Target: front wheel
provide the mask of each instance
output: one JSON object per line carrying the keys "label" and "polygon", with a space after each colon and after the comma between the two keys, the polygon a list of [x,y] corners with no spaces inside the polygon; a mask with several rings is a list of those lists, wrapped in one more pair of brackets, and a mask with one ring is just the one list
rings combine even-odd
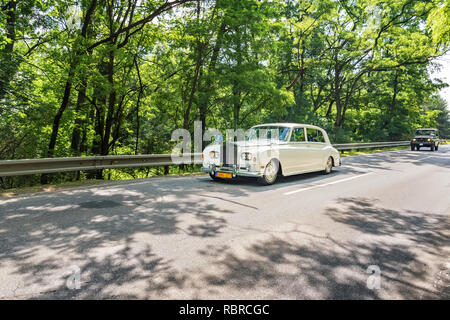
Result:
{"label": "front wheel", "polygon": [[435,148],[436,151],[438,151],[438,146],[440,145],[436,145]]}
{"label": "front wheel", "polygon": [[415,150],[415,146],[413,145],[411,145],[411,151],[414,151]]}
{"label": "front wheel", "polygon": [[264,173],[262,177],[258,178],[258,182],[263,185],[269,185],[274,184],[276,180],[278,175],[279,166],[277,162],[276,161],[272,159],[266,166]]}
{"label": "front wheel", "polygon": [[433,143],[430,148],[431,151],[434,151],[435,150],[435,146]]}
{"label": "front wheel", "polygon": [[332,172],[333,165],[333,161],[332,157],[329,157],[327,161],[326,166],[324,172],[324,174],[328,174]]}

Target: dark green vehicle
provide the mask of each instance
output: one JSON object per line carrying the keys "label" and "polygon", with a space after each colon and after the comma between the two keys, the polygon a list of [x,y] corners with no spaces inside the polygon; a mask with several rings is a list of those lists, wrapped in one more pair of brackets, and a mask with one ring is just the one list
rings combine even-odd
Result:
{"label": "dark green vehicle", "polygon": [[438,150],[440,138],[439,140],[439,134],[438,129],[432,128],[421,128],[416,130],[414,138],[411,141],[411,149],[412,151],[416,150],[420,150],[421,147],[429,147],[431,151]]}

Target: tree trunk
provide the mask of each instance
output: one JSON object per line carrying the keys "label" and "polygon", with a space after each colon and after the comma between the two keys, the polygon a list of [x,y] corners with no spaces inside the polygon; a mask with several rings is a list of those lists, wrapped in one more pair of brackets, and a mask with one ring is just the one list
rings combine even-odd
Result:
{"label": "tree trunk", "polygon": [[328,107],[326,115],[327,118],[330,117],[332,109],[333,103],[334,105],[334,100],[331,100]]}
{"label": "tree trunk", "polygon": [[[239,117],[241,106],[241,91],[239,81],[235,79],[233,82],[232,92],[233,98],[233,126],[235,130],[238,128],[239,122]],[[240,71],[243,60],[242,55],[242,40],[240,36],[240,32],[239,28],[236,30],[239,36],[237,37],[236,52],[237,57],[236,58],[236,66],[235,73],[241,72]]]}
{"label": "tree trunk", "polygon": [[[241,107],[239,102],[235,101],[233,107],[233,128],[234,130],[238,129],[239,123],[240,111]],[[239,97],[238,93],[237,95],[236,93],[236,97]]]}
{"label": "tree trunk", "polygon": [[[396,71],[395,74],[395,76],[393,80],[393,95],[390,108],[390,114],[391,116],[394,115],[395,111],[396,103],[396,98],[399,92],[398,87],[398,71]],[[389,118],[392,119],[392,117]]]}
{"label": "tree trunk", "polygon": [[[196,64],[193,81],[192,80],[192,85],[187,107],[184,115],[183,128],[188,130],[189,126],[189,119],[192,106],[194,97],[197,90],[198,84],[199,73],[202,66],[203,56],[203,51],[205,46],[200,39],[197,39],[197,59]],[[199,23],[200,15],[200,1],[197,1],[197,23]]]}
{"label": "tree trunk", "polygon": [[[83,75],[83,78],[81,82],[81,89],[78,94],[76,105],[76,115],[74,127],[72,134],[71,149],[74,154],[79,155],[80,151],[81,130],[80,129],[82,122],[80,115],[86,96],[87,84],[88,81],[87,76]],[[89,25],[91,21],[95,8],[97,4],[97,0],[93,0],[86,14],[86,19],[81,31],[81,36],[86,39],[88,36],[88,32],[91,37],[93,32],[89,32]],[[88,50],[88,55],[92,55],[92,51]]]}
{"label": "tree trunk", "polygon": [[340,127],[342,122],[342,110],[341,99],[340,84],[339,80],[340,70],[338,66],[337,57],[336,58],[335,62],[334,75],[334,98],[336,106],[336,119],[334,124],[336,127]]}
{"label": "tree trunk", "polygon": [[84,103],[86,94],[87,78],[83,78],[82,86],[78,94],[75,111],[76,115],[73,132],[72,131],[72,136],[71,147],[73,154],[77,155],[81,154],[80,153],[81,129],[82,121],[80,114],[82,110],[82,107]]}
{"label": "tree trunk", "polygon": [[136,130],[135,151],[136,156],[138,153],[139,142],[140,134],[140,118],[139,114],[140,108],[140,102],[143,91],[143,86],[139,68],[136,57],[135,56],[134,61],[135,67],[137,72],[139,83],[139,89],[138,96],[136,104]]}
{"label": "tree trunk", "polygon": [[[104,113],[107,100],[106,94],[101,86],[94,87],[94,103],[95,107],[94,120],[94,129],[96,133],[92,145],[91,152],[97,155],[101,154],[102,142],[103,140],[105,121]],[[101,61],[98,66],[99,73],[103,76],[106,76],[107,72],[107,62]],[[96,170],[88,174],[88,178],[91,179],[95,178],[98,179],[102,179],[102,170]]]}
{"label": "tree trunk", "polygon": [[[68,105],[71,92],[73,79],[75,71],[74,71],[79,59],[83,53],[82,49],[77,48],[73,59],[69,69],[69,73],[66,81],[64,93],[60,108],[54,118],[51,136],[47,154],[49,157],[53,156],[57,138],[59,127],[59,122],[62,116]],[[97,4],[97,0],[92,0],[91,4],[87,10],[86,15],[81,31],[81,36],[86,39],[88,28],[91,22],[91,19]],[[84,94],[78,96],[84,99]],[[78,107],[78,101],[77,104]]]}
{"label": "tree trunk", "polygon": [[[68,80],[66,84],[61,105],[57,113],[54,118],[53,123],[48,149],[46,156],[52,158],[54,154],[60,123],[61,118],[69,103],[71,88],[72,86],[72,82]],[[41,184],[48,184],[48,175],[44,173],[41,177]],[[69,73],[68,77],[70,80],[73,76],[73,74]]]}
{"label": "tree trunk", "polygon": [[14,48],[16,35],[15,29],[16,23],[16,15],[17,1],[12,0],[4,7],[4,11],[6,11],[6,37],[10,40],[5,46],[3,52],[4,57],[4,61],[0,61],[0,65],[2,73],[0,79],[0,101],[6,95],[10,82],[15,73],[15,67],[13,55]]}
{"label": "tree trunk", "polygon": [[223,41],[223,37],[225,30],[225,22],[222,22],[218,32],[217,38],[209,64],[207,74],[205,78],[204,87],[204,93],[199,98],[199,102],[198,107],[199,105],[200,120],[202,123],[202,132],[205,132],[207,112],[210,100],[213,93],[212,85],[213,83],[213,78],[212,73],[215,72],[217,60],[218,58],[219,52],[222,46]]}
{"label": "tree trunk", "polygon": [[[57,140],[60,123],[60,121],[64,112],[67,108],[69,104],[72,85],[75,69],[80,57],[83,53],[83,50],[77,49],[74,57],[69,68],[69,71],[61,104],[59,109],[53,120],[53,124],[47,154],[48,157],[53,157]],[[89,8],[86,13],[86,15],[81,31],[81,36],[86,38],[88,28],[91,22],[91,18],[97,4],[97,0],[93,0]],[[48,181],[48,174],[41,175],[41,183],[45,185]]]}
{"label": "tree trunk", "polygon": [[116,91],[114,88],[114,52],[110,51],[109,55],[108,72],[108,81],[112,89],[109,95],[108,104],[107,118],[106,118],[104,135],[102,140],[101,151],[101,155],[108,155],[109,151],[109,141],[111,136],[111,132],[114,118],[114,110],[116,102]]}
{"label": "tree trunk", "polygon": [[232,91],[233,93],[233,128],[236,130],[238,128],[239,122],[239,118],[241,106],[240,104],[241,94],[240,90],[238,89],[238,85],[240,85],[236,82],[234,82]]}

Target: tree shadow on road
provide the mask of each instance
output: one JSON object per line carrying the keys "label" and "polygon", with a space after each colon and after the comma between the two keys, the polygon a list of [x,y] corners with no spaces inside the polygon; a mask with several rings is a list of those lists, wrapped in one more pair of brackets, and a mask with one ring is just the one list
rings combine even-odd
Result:
{"label": "tree shadow on road", "polygon": [[384,236],[406,240],[412,242],[415,246],[419,246],[431,254],[438,254],[441,247],[450,243],[450,219],[448,215],[422,212],[407,210],[398,211],[377,206],[377,199],[357,197],[351,197],[347,198],[340,198],[336,201],[345,205],[343,209],[332,209],[328,211],[327,215],[335,221],[349,226],[365,234]]}
{"label": "tree shadow on road", "polygon": [[[217,205],[214,198],[200,202],[192,198],[182,189],[163,187],[157,191],[144,184],[128,187],[92,188],[79,192],[69,192],[70,197],[50,197],[40,206],[31,199],[23,199],[3,207],[0,223],[0,267],[7,271],[9,277],[19,277],[25,286],[35,286],[31,296],[46,299],[58,298],[125,299],[190,298],[339,299],[379,299],[389,297],[408,299],[421,298],[450,298],[448,280],[435,288],[426,285],[430,280],[426,256],[435,257],[442,255],[440,248],[449,243],[449,221],[447,216],[408,210],[398,211],[377,206],[375,198],[342,198],[337,201],[343,205],[340,209],[331,207],[324,213],[334,222],[357,231],[362,235],[360,239],[338,241],[330,236],[306,232],[303,225],[296,225],[287,232],[270,232],[262,239],[255,239],[247,243],[238,243],[242,250],[236,250],[235,245],[211,245],[208,241],[218,236],[227,225],[227,217],[234,212]],[[146,242],[134,237],[139,234],[150,234],[160,241],[173,241],[173,236],[180,235],[204,240],[200,248],[193,250],[203,258],[204,265],[197,267],[185,267],[174,261],[162,258],[153,249],[159,244]],[[68,267],[74,263],[82,270],[81,290],[69,290],[66,285]],[[382,273],[381,290],[374,290],[367,288],[367,268],[371,265],[379,266]],[[24,289],[14,290],[18,297],[28,297]]]}
{"label": "tree shadow on road", "polygon": [[[253,298],[276,299],[280,298],[311,299],[383,299],[387,298],[404,299],[450,299],[450,272],[442,263],[448,258],[442,248],[449,245],[449,216],[407,210],[399,211],[383,208],[376,205],[376,200],[363,198],[343,198],[338,201],[345,205],[340,211],[330,207],[326,214],[334,221],[356,230],[363,235],[353,240],[337,241],[328,235],[322,236],[303,231],[303,225],[297,225],[284,234],[274,233],[269,239],[259,240],[245,246],[244,252],[237,253],[223,248],[211,247],[201,252],[205,257],[216,261],[211,267],[214,272],[204,278],[208,287],[213,288],[220,295],[230,291],[240,298]],[[381,269],[381,290],[374,290],[367,288],[368,268],[373,264]]]}
{"label": "tree shadow on road", "polygon": [[[33,299],[150,299],[159,299],[166,290],[181,287],[184,282],[184,278],[176,270],[172,269],[170,262],[159,257],[153,253],[149,245],[142,250],[136,250],[132,247],[137,244],[131,240],[127,240],[124,247],[109,254],[103,257],[95,257],[89,260],[89,262],[80,265],[80,283],[78,288],[68,287],[66,282],[70,275],[60,273],[60,277],[56,280],[61,284],[52,290],[44,291],[34,295]],[[152,287],[152,293],[147,292],[148,287]],[[45,266],[47,271],[52,266]]]}
{"label": "tree shadow on road", "polygon": [[[145,268],[149,265],[161,265],[165,270],[168,264],[150,253],[150,247],[141,252],[135,252],[122,248],[124,243],[133,242],[135,246],[145,244],[134,241],[132,236],[146,234],[156,237],[174,237],[213,238],[222,233],[227,224],[227,216],[233,212],[217,205],[212,201],[199,202],[195,199],[191,199],[189,193],[175,190],[157,190],[138,184],[127,188],[119,186],[94,188],[75,191],[66,191],[40,199],[26,198],[2,206],[0,217],[0,266],[12,280],[17,276],[22,287],[32,287],[33,292],[46,292],[57,287],[64,289],[65,285],[60,283],[69,275],[60,273],[67,271],[71,264],[79,264],[83,271],[92,274],[93,281],[88,283],[86,290],[100,294],[102,290],[98,287],[110,282],[122,283],[145,279],[137,273],[136,266],[127,265],[127,261],[144,261],[136,265]],[[124,251],[116,259],[118,263],[113,266],[110,257],[95,258],[101,251],[112,252],[117,256],[117,247]],[[117,275],[117,279],[113,277],[110,281],[104,276],[107,274]],[[25,288],[18,288],[17,293],[24,292]]]}

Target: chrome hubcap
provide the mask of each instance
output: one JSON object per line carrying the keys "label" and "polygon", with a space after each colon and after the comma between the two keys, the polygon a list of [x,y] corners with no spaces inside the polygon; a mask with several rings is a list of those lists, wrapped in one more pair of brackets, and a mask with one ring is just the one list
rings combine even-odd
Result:
{"label": "chrome hubcap", "polygon": [[271,181],[276,177],[277,172],[274,165],[272,161],[266,166],[265,174],[268,180]]}
{"label": "chrome hubcap", "polygon": [[326,170],[328,173],[331,172],[332,166],[332,161],[330,157],[327,162]]}

